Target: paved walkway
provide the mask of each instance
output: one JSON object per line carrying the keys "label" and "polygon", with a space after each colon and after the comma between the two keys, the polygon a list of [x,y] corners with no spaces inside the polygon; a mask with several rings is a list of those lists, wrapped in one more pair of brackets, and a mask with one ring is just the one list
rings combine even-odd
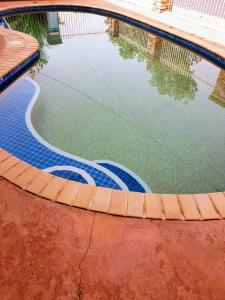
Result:
{"label": "paved walkway", "polygon": [[5,180],[0,179],[0,238],[1,242],[0,253],[0,290],[1,300],[62,300],[85,299],[89,300],[98,299],[104,300],[115,299],[165,299],[169,300],[182,299],[188,300],[207,299],[223,300],[225,293],[225,221],[190,222],[174,221],[155,221],[118,217],[90,212],[48,201],[23,191]]}
{"label": "paved walkway", "polygon": [[0,27],[0,79],[6,75],[20,64],[33,55],[38,49],[38,44],[36,40],[32,37],[26,34],[19,32],[11,30],[10,31]]}
{"label": "paved walkway", "polygon": [[153,19],[164,23],[167,25],[176,27],[181,30],[183,30],[190,33],[194,33],[199,36],[207,39],[213,42],[219,43],[225,45],[225,28],[223,27],[214,28],[208,24],[201,23],[196,20],[196,21],[183,17],[171,12],[165,12],[160,14],[155,12],[151,12],[151,0],[146,2],[145,6],[142,0],[141,4],[138,4],[138,0],[135,5],[134,1],[124,0],[106,0],[106,1],[117,5],[122,7],[142,14]]}
{"label": "paved walkway", "polygon": [[[182,196],[172,195],[154,195],[138,193],[130,193],[108,190],[100,190],[87,185],[77,188],[72,185],[76,184],[43,172],[20,161],[8,153],[0,152],[0,175],[11,181],[21,187],[35,194],[51,200],[56,200],[63,203],[74,206],[113,214],[143,218],[183,220],[216,219],[225,218],[225,198],[223,193],[206,194]],[[48,4],[63,5],[85,6],[108,10],[112,12],[119,13],[176,35],[193,42],[211,51],[220,56],[225,57],[225,46],[204,39],[194,34],[188,33],[182,30],[145,16],[138,12],[132,11],[118,6],[111,3],[99,0],[86,0],[85,3],[81,0],[54,0],[50,1],[18,1],[0,2],[0,11],[14,8],[34,6],[40,6]],[[19,54],[23,55],[25,54],[20,50],[18,55],[17,47],[15,50],[11,47],[11,51],[8,51],[7,56],[2,59],[1,67],[5,65],[7,69],[9,60],[12,60],[14,64],[21,62]],[[10,33],[10,30],[4,30],[5,34]]]}

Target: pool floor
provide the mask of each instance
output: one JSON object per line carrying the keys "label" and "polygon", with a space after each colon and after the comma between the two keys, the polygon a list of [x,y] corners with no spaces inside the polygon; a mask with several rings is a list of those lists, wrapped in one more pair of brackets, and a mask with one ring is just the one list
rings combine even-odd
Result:
{"label": "pool floor", "polygon": [[[23,128],[32,138],[31,144],[27,144],[25,140],[13,150],[17,155],[38,167],[59,176],[90,184],[134,191],[149,191],[161,193],[199,193],[225,190],[225,162],[224,157],[225,138],[225,115],[223,98],[220,89],[224,71],[196,54],[142,30],[117,20],[88,14],[59,12],[55,13],[30,14],[30,21],[41,46],[41,61],[32,70],[30,76],[40,88],[40,94],[30,107],[30,128],[24,120],[32,95],[24,85],[32,85],[31,81],[24,79],[17,83],[11,93],[19,93],[21,106],[20,117]],[[9,17],[8,22],[15,29],[25,31],[23,21],[19,26],[16,17]],[[17,117],[13,124],[10,118],[3,126],[8,137],[11,129],[19,124]],[[5,98],[0,104],[6,106],[6,112],[10,101]],[[2,134],[1,146],[5,146],[5,136]],[[33,154],[22,154],[26,151]],[[29,94],[25,101],[25,93]]]}

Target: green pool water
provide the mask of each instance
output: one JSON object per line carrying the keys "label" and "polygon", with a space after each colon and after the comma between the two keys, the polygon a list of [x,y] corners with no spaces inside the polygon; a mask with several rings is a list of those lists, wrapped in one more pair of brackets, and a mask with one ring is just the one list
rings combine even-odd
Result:
{"label": "green pool water", "polygon": [[52,13],[30,14],[8,17],[7,20],[12,28],[31,34],[37,38],[40,44],[41,58],[31,71],[30,76],[39,84],[41,92],[32,112],[32,123],[39,134],[48,142],[58,148],[89,160],[112,160],[132,170],[148,184],[153,192],[168,193],[199,193],[225,190],[225,72],[196,54],[190,51],[142,30],[117,20],[89,14],[64,12]]}

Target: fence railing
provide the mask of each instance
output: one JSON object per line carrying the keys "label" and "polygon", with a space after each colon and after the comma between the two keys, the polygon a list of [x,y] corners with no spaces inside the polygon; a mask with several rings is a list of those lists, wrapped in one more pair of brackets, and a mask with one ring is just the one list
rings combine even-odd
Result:
{"label": "fence railing", "polygon": [[173,0],[173,8],[179,8],[187,10],[191,10],[199,12],[199,13],[217,17],[225,19],[225,0]]}

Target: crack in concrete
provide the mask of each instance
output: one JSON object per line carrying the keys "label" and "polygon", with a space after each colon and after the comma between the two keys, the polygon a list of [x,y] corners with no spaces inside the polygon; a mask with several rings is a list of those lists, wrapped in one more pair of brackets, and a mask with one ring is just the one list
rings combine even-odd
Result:
{"label": "crack in concrete", "polygon": [[90,235],[88,246],[86,249],[84,254],[79,263],[79,266],[78,266],[80,273],[80,279],[79,281],[77,295],[79,300],[80,300],[82,296],[82,292],[81,287],[82,279],[83,275],[82,264],[84,261],[87,255],[89,250],[90,250],[92,239],[92,235],[95,222],[96,214],[95,212],[93,219]]}

